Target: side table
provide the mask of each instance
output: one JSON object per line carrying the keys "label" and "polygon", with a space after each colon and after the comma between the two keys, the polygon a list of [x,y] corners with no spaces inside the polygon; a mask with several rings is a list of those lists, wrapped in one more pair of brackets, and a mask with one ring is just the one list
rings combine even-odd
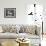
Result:
{"label": "side table", "polygon": [[24,42],[24,40],[22,43],[22,40],[19,44],[19,46],[31,46],[30,41],[31,40],[28,40]]}

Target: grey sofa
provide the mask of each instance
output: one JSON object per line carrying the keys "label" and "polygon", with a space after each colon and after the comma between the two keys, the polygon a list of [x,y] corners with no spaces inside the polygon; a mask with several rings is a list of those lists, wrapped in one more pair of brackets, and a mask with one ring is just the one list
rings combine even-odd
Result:
{"label": "grey sofa", "polygon": [[29,38],[39,38],[40,34],[40,26],[35,25],[31,25],[25,24],[27,25],[21,24],[17,24],[13,25],[7,24],[8,25],[4,24],[6,25],[3,24],[1,25],[0,26],[0,38],[18,38],[22,37]]}

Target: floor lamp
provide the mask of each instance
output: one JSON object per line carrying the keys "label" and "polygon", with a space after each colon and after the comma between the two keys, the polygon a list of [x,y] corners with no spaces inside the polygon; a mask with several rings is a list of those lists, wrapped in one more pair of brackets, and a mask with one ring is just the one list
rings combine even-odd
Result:
{"label": "floor lamp", "polygon": [[43,19],[43,15],[41,18],[42,23],[41,21],[42,31],[42,41],[43,39],[43,33],[44,35],[43,30],[43,22],[44,24]]}

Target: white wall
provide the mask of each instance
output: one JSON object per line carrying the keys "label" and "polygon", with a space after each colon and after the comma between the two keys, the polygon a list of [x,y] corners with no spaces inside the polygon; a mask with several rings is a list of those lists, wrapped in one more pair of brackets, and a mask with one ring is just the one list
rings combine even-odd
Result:
{"label": "white wall", "polygon": [[[27,19],[27,16],[25,11],[27,3],[28,4],[34,4],[34,1],[36,0],[0,0],[0,23],[8,24],[6,23],[10,24],[8,23],[12,24],[10,23],[19,24],[26,24],[27,22],[26,23]],[[4,8],[16,8],[16,18],[9,18],[11,19],[7,18],[4,18]],[[45,4],[46,2],[45,0],[40,0],[38,1],[42,4]],[[41,3],[41,1],[42,1],[42,2]]]}
{"label": "white wall", "polygon": [[[14,23],[19,24],[23,24],[27,21],[25,21],[26,17],[25,13],[24,15],[25,11],[25,0],[0,0],[0,23],[3,23],[8,24],[6,23],[10,24],[8,23],[13,24],[11,23],[16,24]],[[4,18],[4,8],[16,8],[16,18]]]}

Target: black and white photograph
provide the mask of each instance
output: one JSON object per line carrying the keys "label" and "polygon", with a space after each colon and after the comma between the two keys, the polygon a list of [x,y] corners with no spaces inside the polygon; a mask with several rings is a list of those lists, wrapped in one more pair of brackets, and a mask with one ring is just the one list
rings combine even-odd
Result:
{"label": "black and white photograph", "polygon": [[4,18],[16,18],[16,8],[4,8]]}

